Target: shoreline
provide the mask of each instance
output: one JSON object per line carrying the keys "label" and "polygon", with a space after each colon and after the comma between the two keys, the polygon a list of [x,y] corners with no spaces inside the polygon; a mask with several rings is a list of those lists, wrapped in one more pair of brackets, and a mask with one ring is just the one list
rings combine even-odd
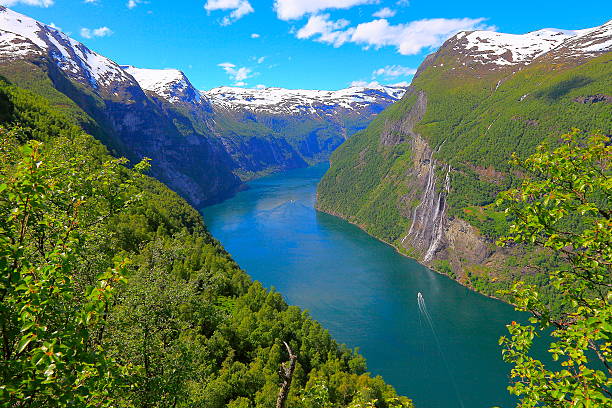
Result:
{"label": "shoreline", "polygon": [[375,236],[369,232],[361,225],[351,221],[336,213],[323,210],[317,205],[318,193],[317,191],[314,207],[315,211],[322,213],[341,219],[346,222],[357,227],[369,236],[391,247],[400,255],[413,260],[419,264],[434,272],[451,280],[473,292],[485,297],[502,302],[503,303],[515,307],[515,305],[500,298],[495,296],[483,293],[465,284],[434,268],[421,262],[416,258],[404,253],[395,245]]}

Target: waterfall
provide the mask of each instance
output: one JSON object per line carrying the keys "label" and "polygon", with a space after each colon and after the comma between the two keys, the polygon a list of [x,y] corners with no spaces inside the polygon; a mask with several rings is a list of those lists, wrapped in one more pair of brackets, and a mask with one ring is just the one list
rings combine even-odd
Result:
{"label": "waterfall", "polygon": [[[408,238],[413,247],[419,250],[424,254],[423,261],[428,262],[432,260],[434,255],[440,248],[443,241],[446,217],[446,198],[450,190],[450,174],[451,168],[449,164],[446,174],[444,189],[436,194],[435,172],[436,162],[433,158],[433,151],[427,148],[428,152],[423,152],[426,159],[420,161],[421,166],[425,168],[420,177],[424,182],[424,189],[419,204],[412,210],[412,223],[406,236],[404,236],[401,242],[403,246]],[[441,144],[436,151],[439,151]]]}
{"label": "waterfall", "polygon": [[450,166],[449,164],[445,179],[445,185],[444,192],[439,194],[438,203],[434,217],[434,238],[424,257],[424,262],[428,262],[432,260],[435,253],[438,249],[443,237],[444,231],[444,221],[446,205],[446,197],[450,190]]}

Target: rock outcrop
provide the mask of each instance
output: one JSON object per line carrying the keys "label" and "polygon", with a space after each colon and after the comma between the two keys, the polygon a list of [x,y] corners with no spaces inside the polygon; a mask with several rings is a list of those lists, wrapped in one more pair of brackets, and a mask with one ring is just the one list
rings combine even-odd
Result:
{"label": "rock outcrop", "polygon": [[507,220],[493,206],[497,193],[516,184],[518,175],[508,164],[511,154],[528,155],[543,141],[555,142],[559,135],[575,127],[612,133],[608,118],[612,116],[609,91],[612,74],[612,21],[598,27],[576,31],[547,29],[521,35],[482,31],[462,32],[447,40],[439,50],[426,58],[402,100],[380,114],[365,131],[359,133],[337,150],[332,157],[332,166],[318,187],[318,208],[347,219],[427,265],[447,273],[466,284],[493,296],[497,285],[507,285],[518,276],[529,274],[521,265],[531,258],[542,264],[548,262],[537,254],[517,248],[501,249],[493,243],[507,228]]}
{"label": "rock outcrop", "polygon": [[244,180],[269,172],[305,166],[328,158],[331,152],[355,132],[367,126],[374,116],[403,95],[405,89],[397,87],[353,88],[336,91],[287,90],[278,88],[252,89],[222,87],[207,91],[197,90],[182,71],[171,69],[159,70],[138,68],[128,65],[120,66],[58,30],[0,5],[0,75],[10,82],[46,96],[66,109],[84,129],[100,139],[115,155],[124,156],[134,163],[145,157],[152,159],[152,175],[161,180],[197,207],[224,199],[243,187]]}

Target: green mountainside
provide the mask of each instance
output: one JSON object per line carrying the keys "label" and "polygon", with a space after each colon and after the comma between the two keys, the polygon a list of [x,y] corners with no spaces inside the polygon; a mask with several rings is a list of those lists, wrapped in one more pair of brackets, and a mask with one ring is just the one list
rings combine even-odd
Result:
{"label": "green mountainside", "polygon": [[[531,250],[525,246],[500,249],[493,242],[507,229],[508,221],[504,214],[497,212],[493,204],[498,193],[516,184],[521,175],[508,164],[513,152],[525,158],[542,142],[555,143],[559,136],[574,128],[612,134],[612,53],[605,47],[596,52],[580,52],[582,44],[574,39],[525,63],[518,63],[499,51],[490,61],[480,47],[492,47],[492,40],[466,44],[466,34],[462,33],[450,39],[422,64],[404,98],[381,113],[367,128],[343,144],[331,157],[331,167],[318,187],[318,209],[344,218],[358,225],[371,234],[395,246],[399,250],[485,294],[495,295],[519,276],[544,286],[544,278],[527,265],[547,269],[558,262],[546,252]],[[586,45],[603,44],[611,38],[610,22],[583,39]]]}
{"label": "green mountainside", "polygon": [[[156,164],[150,173],[197,208],[226,199],[243,188],[245,180],[275,171],[306,166],[327,159],[331,151],[357,130],[363,129],[378,112],[398,99],[406,90],[397,87],[355,88],[333,92],[325,91],[284,90],[279,88],[253,89],[223,87],[207,92],[197,90],[180,70],[155,70],[121,66],[58,30],[0,5],[0,74],[14,84],[46,97],[59,109],[76,118],[86,131],[104,143],[113,155],[125,157],[134,162],[149,156]],[[247,109],[264,105],[265,112]]]}
{"label": "green mountainside", "polygon": [[373,117],[389,104],[390,99],[363,108],[358,111],[343,111],[329,118],[316,114],[300,113],[296,114],[257,112],[216,108],[214,133],[223,140],[236,165],[235,172],[244,180],[268,173],[313,165],[329,159],[332,152],[354,133],[367,127]]}
{"label": "green mountainside", "polygon": [[[354,351],[338,345],[322,327],[299,308],[287,305],[281,295],[253,282],[206,229],[198,212],[160,182],[122,166],[124,161],[111,158],[106,148],[76,125],[85,117],[68,117],[74,107],[67,101],[65,109],[57,109],[57,103],[1,80],[0,85],[0,118],[2,139],[0,146],[0,233],[0,265],[2,269],[0,318],[3,338],[0,399],[15,407],[16,401],[29,401],[29,407],[64,406],[211,407],[274,407],[281,381],[278,371],[289,358],[283,342],[298,356],[288,397],[289,406],[308,408],[328,403],[341,407],[406,407],[413,406],[379,378],[368,376],[364,359]],[[112,297],[89,297],[90,289],[110,278],[118,261],[127,280],[118,279]],[[64,318],[82,307],[97,323],[87,335],[89,317],[73,327]],[[85,339],[61,353],[63,344],[56,339],[68,342]],[[27,295],[27,311],[17,308]],[[40,300],[45,306],[40,310],[31,307]],[[120,374],[111,374],[114,366],[122,368]],[[55,269],[58,259],[62,260],[62,269]],[[71,239],[62,242],[63,230]],[[80,363],[71,355],[84,357]],[[105,361],[101,367],[92,361]],[[34,323],[23,323],[36,316]]]}

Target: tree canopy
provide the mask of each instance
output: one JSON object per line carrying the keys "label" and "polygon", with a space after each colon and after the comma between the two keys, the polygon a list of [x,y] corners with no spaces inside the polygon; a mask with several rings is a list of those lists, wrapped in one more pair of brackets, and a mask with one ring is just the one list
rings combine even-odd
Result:
{"label": "tree canopy", "polygon": [[[610,166],[612,158],[612,145],[609,135],[589,134],[575,130],[562,137],[561,143],[554,148],[544,145],[538,147],[537,152],[524,160],[515,156],[513,161],[524,177],[521,185],[500,195],[498,202],[513,220],[508,235],[498,241],[502,245],[525,243],[536,245],[561,256],[564,261],[561,267],[549,273],[550,280],[556,291],[560,307],[552,310],[535,286],[517,281],[507,293],[519,310],[528,311],[532,314],[531,324],[512,323],[508,325],[509,337],[500,338],[505,361],[513,364],[511,375],[513,383],[508,390],[520,398],[520,407],[612,407],[612,172]],[[548,350],[557,364],[548,365],[533,357],[531,351],[534,339],[541,332],[550,333],[553,340]]]}

